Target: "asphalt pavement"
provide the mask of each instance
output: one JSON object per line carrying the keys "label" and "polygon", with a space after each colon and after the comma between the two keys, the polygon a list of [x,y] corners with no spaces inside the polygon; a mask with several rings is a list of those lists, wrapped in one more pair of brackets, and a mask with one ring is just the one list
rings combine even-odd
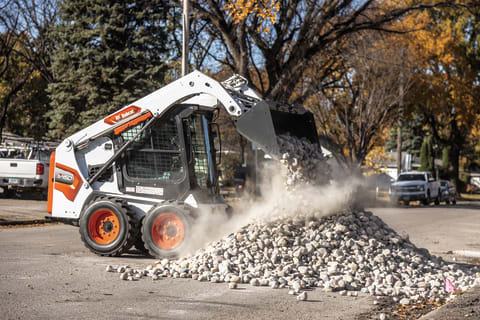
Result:
{"label": "asphalt pavement", "polygon": [[90,253],[81,243],[78,228],[64,225],[55,225],[29,228],[0,229],[0,255],[2,259],[0,266],[0,314],[2,319],[203,319],[353,319],[358,315],[369,311],[373,306],[373,297],[365,295],[357,297],[341,297],[337,294],[324,292],[320,290],[308,291],[308,302],[298,302],[295,296],[288,295],[286,289],[273,290],[268,287],[253,287],[249,285],[240,285],[239,289],[232,290],[224,283],[201,282],[188,279],[163,278],[156,281],[147,278],[132,282],[120,280],[118,273],[105,273],[105,268],[108,264],[144,267],[156,261],[134,252],[119,258],[101,257]]}
{"label": "asphalt pavement", "polygon": [[[133,251],[119,258],[99,257],[89,252],[81,243],[78,228],[65,225],[43,225],[35,227],[7,228],[0,229],[0,298],[0,312],[2,319],[90,319],[94,318],[115,319],[309,319],[377,319],[381,310],[373,304],[374,297],[362,294],[358,297],[344,297],[318,289],[308,292],[308,302],[299,302],[285,290],[281,290],[243,285],[237,290],[230,290],[226,284],[202,283],[187,279],[162,279],[154,282],[149,278],[134,282],[120,281],[118,274],[104,272],[107,264],[143,267],[156,261]],[[478,259],[455,255],[458,250],[480,251],[480,202],[461,202],[456,206],[418,206],[394,208],[376,208],[370,209],[399,233],[408,233],[412,242],[420,247],[424,247],[450,261],[460,263],[479,263]],[[452,302],[429,314],[421,319],[433,320],[480,319],[480,289],[475,289],[461,295]],[[46,201],[18,199],[0,199],[0,221],[29,221],[42,220],[46,214]]]}

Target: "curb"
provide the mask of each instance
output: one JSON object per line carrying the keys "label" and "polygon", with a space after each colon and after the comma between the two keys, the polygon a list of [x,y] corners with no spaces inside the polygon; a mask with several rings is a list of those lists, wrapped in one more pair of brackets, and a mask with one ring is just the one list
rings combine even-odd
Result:
{"label": "curb", "polygon": [[434,310],[424,315],[417,320],[434,320],[436,319],[435,316],[440,315],[442,314],[443,310],[450,302],[449,302]]}
{"label": "curb", "polygon": [[56,221],[51,221],[44,219],[35,219],[33,220],[12,220],[0,221],[0,226],[10,226],[23,225],[42,224],[51,223]]}

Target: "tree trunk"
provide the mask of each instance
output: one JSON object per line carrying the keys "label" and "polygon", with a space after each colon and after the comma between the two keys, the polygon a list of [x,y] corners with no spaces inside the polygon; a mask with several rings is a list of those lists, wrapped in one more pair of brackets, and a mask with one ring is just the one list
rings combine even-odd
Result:
{"label": "tree trunk", "polygon": [[240,136],[240,158],[242,166],[244,163],[245,165],[245,151],[247,143],[246,139],[242,136]]}
{"label": "tree trunk", "polygon": [[7,112],[9,102],[8,101],[4,101],[2,110],[2,114],[0,120],[0,143],[2,142],[3,134],[3,129],[5,125]]}
{"label": "tree trunk", "polygon": [[463,191],[464,186],[462,184],[459,178],[459,166],[460,150],[459,146],[455,143],[451,146],[450,153],[450,161],[452,168],[452,175],[454,180],[453,182],[457,191],[458,192]]}

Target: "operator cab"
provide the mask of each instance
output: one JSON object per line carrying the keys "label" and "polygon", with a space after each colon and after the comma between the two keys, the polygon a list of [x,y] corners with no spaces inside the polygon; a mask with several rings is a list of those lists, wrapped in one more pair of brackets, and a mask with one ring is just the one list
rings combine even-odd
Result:
{"label": "operator cab", "polygon": [[[166,200],[185,200],[191,193],[199,203],[219,203],[223,202],[219,194],[219,189],[217,169],[218,162],[217,157],[220,153],[220,132],[215,122],[218,109],[206,108],[196,105],[181,104],[174,107],[168,112],[154,121],[127,149],[117,161],[119,190],[126,194]],[[148,119],[114,136],[116,150],[130,140],[148,123]]]}

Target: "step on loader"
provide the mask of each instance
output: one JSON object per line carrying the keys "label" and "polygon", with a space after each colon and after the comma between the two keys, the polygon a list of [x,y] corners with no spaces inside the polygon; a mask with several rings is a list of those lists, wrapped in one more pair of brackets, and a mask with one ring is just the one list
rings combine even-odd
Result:
{"label": "step on loader", "polygon": [[67,138],[57,147],[50,160],[50,181],[48,193],[48,211],[53,219],[79,226],[81,238],[87,248],[98,255],[119,256],[133,246],[155,257],[175,257],[196,236],[191,234],[196,220],[206,210],[228,215],[229,208],[220,197],[217,168],[221,146],[220,131],[215,121],[221,108],[236,120],[236,127],[239,133],[274,158],[279,158],[277,135],[288,133],[300,137],[305,137],[314,143],[318,142],[313,116],[305,109],[262,99],[250,88],[244,78],[235,76],[221,83],[197,71],[183,77],[115,112]]}

